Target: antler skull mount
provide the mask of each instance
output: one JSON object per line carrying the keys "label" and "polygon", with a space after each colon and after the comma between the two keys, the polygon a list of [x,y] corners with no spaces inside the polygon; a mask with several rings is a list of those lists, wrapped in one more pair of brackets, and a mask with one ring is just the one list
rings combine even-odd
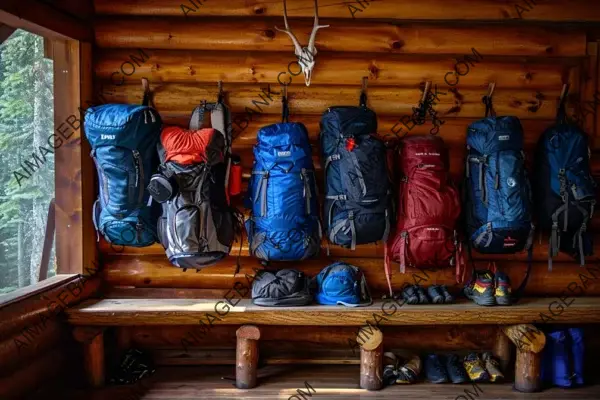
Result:
{"label": "antler skull mount", "polygon": [[329,27],[329,25],[319,25],[318,14],[318,7],[317,0],[314,1],[315,7],[315,14],[313,30],[312,30],[309,41],[308,46],[304,47],[301,46],[298,40],[291,30],[287,18],[287,13],[286,0],[284,0],[284,17],[285,29],[281,29],[275,26],[276,31],[287,33],[294,45],[295,53],[305,78],[305,82],[307,86],[310,86],[312,72],[315,66],[315,57],[317,53],[317,50],[315,46],[316,39],[316,35],[319,29]]}

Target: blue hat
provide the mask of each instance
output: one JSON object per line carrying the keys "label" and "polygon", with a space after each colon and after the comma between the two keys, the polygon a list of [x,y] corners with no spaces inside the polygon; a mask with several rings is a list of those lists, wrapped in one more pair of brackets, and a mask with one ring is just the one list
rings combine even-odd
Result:
{"label": "blue hat", "polygon": [[366,279],[358,267],[341,262],[337,262],[326,267],[315,277],[317,289],[315,298],[319,304],[328,305],[343,305],[352,307],[365,306],[372,304],[372,299],[368,289]]}

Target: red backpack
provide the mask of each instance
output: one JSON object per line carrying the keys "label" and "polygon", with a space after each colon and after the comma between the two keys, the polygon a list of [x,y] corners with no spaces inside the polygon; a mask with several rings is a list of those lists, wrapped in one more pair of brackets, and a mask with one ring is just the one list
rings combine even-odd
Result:
{"label": "red backpack", "polygon": [[425,136],[412,136],[402,140],[400,154],[400,177],[396,232],[385,247],[385,266],[386,278],[392,296],[390,260],[400,262],[400,271],[404,273],[407,265],[420,268],[431,267],[437,268],[441,267],[456,266],[457,280],[461,280],[464,270],[464,258],[456,227],[461,211],[459,193],[449,174],[448,150],[440,137],[429,135]]}

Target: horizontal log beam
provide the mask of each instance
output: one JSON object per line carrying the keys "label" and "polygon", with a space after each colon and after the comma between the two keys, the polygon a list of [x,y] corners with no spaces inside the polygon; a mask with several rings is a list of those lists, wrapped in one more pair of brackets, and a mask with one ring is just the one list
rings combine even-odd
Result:
{"label": "horizontal log beam", "polygon": [[45,324],[33,327],[28,327],[23,331],[12,337],[7,338],[0,342],[0,376],[5,375],[18,369],[28,364],[45,353],[49,350],[59,347],[64,344],[67,337],[67,327],[62,321],[54,320],[48,320]]}
{"label": "horizontal log beam", "polygon": [[[82,283],[81,278],[76,281],[73,281],[13,304],[8,305],[0,310],[0,340],[16,335],[24,330],[29,329],[35,330],[49,323],[46,321],[53,319],[67,307],[75,304],[90,297],[98,291],[102,283],[99,275]],[[77,282],[83,289],[80,293],[75,286]]]}
{"label": "horizontal log beam", "polygon": [[22,368],[14,371],[10,375],[0,378],[0,398],[5,399],[14,399],[21,398],[27,394],[29,394],[46,382],[50,382],[64,370],[67,358],[64,349],[56,349],[33,361]]}
{"label": "horizontal log beam", "polygon": [[[329,247],[330,257],[367,258],[376,258],[382,260],[384,255],[384,245],[380,242],[358,245],[354,251],[337,245],[330,244],[326,238],[323,238],[321,244],[321,253],[324,255]],[[100,253],[112,256],[131,256],[135,257],[154,256],[164,256],[165,251],[161,244],[157,243],[146,247],[116,246],[109,243],[103,238],[101,238],[99,244]],[[483,254],[473,251],[473,259],[480,262],[487,261],[500,261],[523,262],[527,261],[527,252],[524,251],[513,254]],[[538,234],[534,243],[533,252],[533,258],[534,262],[545,262],[548,258],[548,235],[544,234]],[[247,238],[244,234],[241,247],[238,241],[233,244],[232,255],[246,257],[250,256]],[[559,263],[573,263],[574,259],[570,255],[560,252],[552,261]],[[600,224],[600,215],[597,215],[590,230]],[[593,235],[594,243],[600,243],[600,232]],[[590,262],[598,259],[592,255],[585,258]]]}
{"label": "horizontal log beam", "polygon": [[[408,24],[398,25],[387,23],[348,21],[331,21],[331,26],[319,32],[316,45],[319,52],[331,51],[340,52],[369,52],[401,54],[433,54],[472,55],[472,48],[476,49],[482,56],[501,55],[557,57],[578,57],[586,55],[586,37],[584,31],[560,27],[547,28],[528,26],[438,26],[431,24]],[[293,57],[293,45],[286,34],[275,30],[274,26],[282,22],[280,18],[255,20],[207,18],[200,23],[196,20],[179,18],[108,18],[98,19],[94,27],[96,43],[99,47],[121,48],[213,50],[286,51]],[[295,36],[308,39],[313,26],[313,20],[290,20]],[[288,62],[287,58],[281,62]]]}
{"label": "horizontal log beam", "polygon": [[[258,130],[265,126],[281,122],[281,115],[269,114],[254,115],[252,120],[247,120],[247,114],[237,113],[232,116],[237,123],[232,124],[234,140],[234,151],[251,147],[255,144]],[[452,149],[465,148],[467,127],[475,120],[466,118],[447,118],[439,130],[438,134],[445,142],[448,147]],[[555,123],[555,119],[545,120],[525,120],[521,121],[525,133],[524,138],[525,149],[530,150],[534,149],[538,139],[545,130]],[[378,115],[377,119],[379,136],[386,138],[393,138],[397,135],[402,137],[407,130],[399,120],[400,116],[394,116]],[[318,148],[321,115],[307,115],[290,113],[290,121],[302,122],[307,129],[311,143]],[[191,112],[177,113],[161,111],[162,122],[169,125],[189,126]],[[411,135],[429,134],[433,126],[429,121],[422,125],[416,125],[406,134]]]}
{"label": "horizontal log beam", "polygon": [[[560,94],[560,87],[542,92],[531,90],[503,89],[497,87],[494,94],[494,107],[498,115],[514,115],[523,119],[555,119],[557,101]],[[307,87],[298,79],[290,88],[288,94],[289,105],[292,112],[298,114],[321,114],[330,106],[357,105],[361,87],[339,86],[315,86]],[[203,99],[216,98],[217,90],[216,85],[207,85],[172,83],[152,84],[155,105],[159,112],[177,112],[181,114],[189,113]],[[229,87],[227,102],[233,113],[281,114],[281,98],[279,86],[265,86],[243,84]],[[485,107],[480,99],[487,93],[486,87],[479,90],[469,89],[449,91],[441,76],[434,84],[439,84],[439,102],[436,106],[439,118],[449,117],[480,118],[485,114]],[[390,87],[374,87],[369,89],[369,106],[380,115],[411,116],[422,95],[421,90]],[[141,104],[143,93],[139,84],[114,85],[104,81],[98,89],[104,103],[118,103]]]}
{"label": "horizontal log beam", "polygon": [[[457,60],[450,58],[439,60],[425,59],[412,56],[388,54],[346,54],[345,53],[319,53],[318,70],[311,82],[315,85],[346,85],[359,84],[364,76],[369,76],[369,85],[413,86],[428,80],[447,81],[457,87],[486,87],[489,82],[494,81],[498,87],[507,88],[549,89],[562,87],[562,78],[572,66],[576,65],[577,59],[564,59],[559,62],[551,62],[547,59],[540,62],[525,62],[521,59],[483,59],[480,64],[468,65],[460,64],[455,68]],[[152,82],[216,82],[220,80],[226,83],[268,83],[285,82],[301,72],[297,64],[287,66],[297,59],[289,53],[155,50],[148,51],[150,58],[133,69],[133,73],[125,78],[122,74],[113,75],[132,54],[136,54],[137,49],[116,50],[101,50],[96,57],[95,72],[97,78],[117,82],[122,80],[137,81],[146,76]],[[126,73],[131,73],[131,67],[127,64]],[[469,73],[462,78],[458,73],[465,74]],[[280,76],[281,71],[287,72]]]}
{"label": "horizontal log beam", "polygon": [[[139,257],[124,256],[118,257],[106,257],[105,268],[105,279],[110,286],[130,286],[146,288],[165,288],[231,289],[237,281],[248,286],[255,274],[254,269],[262,269],[261,263],[257,259],[243,256],[240,260],[241,269],[237,275],[235,273],[237,265],[235,256],[230,256],[215,265],[197,272],[193,270],[184,271],[171,265],[164,255]],[[600,285],[595,282],[594,275],[600,277],[598,262],[590,263],[586,269],[574,263],[564,263],[549,272],[547,263],[533,263],[530,279],[524,293],[529,296],[557,296],[566,291],[568,285],[574,282],[581,286],[585,283],[585,291],[579,295],[595,296],[600,294]],[[456,281],[454,268],[443,269],[436,272],[407,269],[407,273],[403,274],[398,271],[397,264],[393,264],[392,285],[399,290],[406,283],[412,284],[419,283],[425,286],[433,284],[446,284],[456,293],[459,288]],[[364,258],[349,258],[335,257],[336,261],[344,261],[362,268],[373,295],[387,292],[387,288],[382,259]],[[515,288],[520,284],[524,277],[526,262],[498,261],[497,267],[508,274]],[[315,260],[307,260],[299,264],[293,266],[310,276],[316,276],[322,269],[334,261],[323,257]],[[242,290],[237,294],[232,290],[228,296],[249,296],[249,291]],[[290,267],[287,263],[272,263],[274,268]],[[478,262],[477,267],[482,269],[487,266],[487,262]]]}
{"label": "horizontal log beam", "polygon": [[[600,6],[588,0],[578,0],[543,2],[529,2],[536,5],[531,8],[522,3],[516,3],[511,0],[458,0],[450,3],[444,0],[422,0],[416,3],[402,0],[377,0],[358,2],[341,2],[337,0],[319,0],[319,16],[326,18],[371,18],[413,20],[488,20],[503,21],[507,20],[540,21],[600,21]],[[231,0],[224,2],[202,1],[202,6],[196,8],[189,2],[180,2],[176,3],[171,0],[146,0],[142,8],[137,0],[95,0],[96,13],[114,15],[122,14],[133,15],[205,17],[226,16],[261,18],[265,16],[280,17],[283,13],[282,3],[264,0]],[[306,0],[288,0],[289,16],[312,18],[313,8],[306,5]],[[515,5],[521,5],[523,10],[518,9]],[[181,8],[185,4],[189,9]]]}
{"label": "horizontal log beam", "polygon": [[[299,307],[286,307],[272,308],[253,305],[250,300],[243,299],[215,324],[242,325],[256,323],[262,325],[343,326],[363,326],[383,309],[389,311],[381,325],[386,326],[452,325],[459,321],[464,325],[533,323],[540,320],[540,313],[548,311],[549,303],[555,300],[546,298],[533,299],[527,298],[509,307],[482,307],[467,301],[462,301],[455,304],[441,304],[397,307],[396,311],[392,312],[390,303],[384,306],[381,301],[375,301],[372,305],[363,307],[347,307],[318,305]],[[198,321],[219,307],[216,300],[190,299],[117,299],[113,300],[89,300],[67,312],[69,322],[74,325],[121,326],[150,325],[198,325]],[[572,302],[568,309],[558,317],[545,321],[549,323],[600,323],[600,298],[586,297]]]}
{"label": "horizontal log beam", "polygon": [[[392,327],[382,326],[384,346],[389,349],[442,350],[490,350],[493,346],[497,327],[491,325],[465,326],[441,325],[434,327],[425,326],[413,327],[407,326],[399,330]],[[143,349],[162,348],[182,348],[182,339],[192,337],[196,339],[187,345],[190,349],[197,348],[209,349],[216,347],[225,347],[232,348],[236,342],[235,327],[215,324],[208,335],[200,335],[201,327],[162,326],[158,327],[149,326],[123,327],[118,329],[129,329],[133,345]],[[357,327],[327,326],[296,327],[282,326],[269,326],[261,328],[261,350],[269,351],[314,348],[348,348],[348,339],[356,336]]]}
{"label": "horizontal log beam", "polygon": [[12,27],[25,29],[38,34],[50,37],[59,37],[91,42],[93,38],[92,27],[84,22],[79,18],[55,8],[46,2],[35,0],[3,0],[0,4],[0,19],[4,23]]}

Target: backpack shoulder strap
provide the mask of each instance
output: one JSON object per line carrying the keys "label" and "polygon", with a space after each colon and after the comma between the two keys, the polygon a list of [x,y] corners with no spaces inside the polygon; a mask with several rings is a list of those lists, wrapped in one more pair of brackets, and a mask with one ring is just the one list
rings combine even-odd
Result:
{"label": "backpack shoulder strap", "polygon": [[191,116],[189,126],[189,130],[197,130],[202,128],[204,124],[204,114],[207,108],[206,100],[204,101],[194,109]]}

